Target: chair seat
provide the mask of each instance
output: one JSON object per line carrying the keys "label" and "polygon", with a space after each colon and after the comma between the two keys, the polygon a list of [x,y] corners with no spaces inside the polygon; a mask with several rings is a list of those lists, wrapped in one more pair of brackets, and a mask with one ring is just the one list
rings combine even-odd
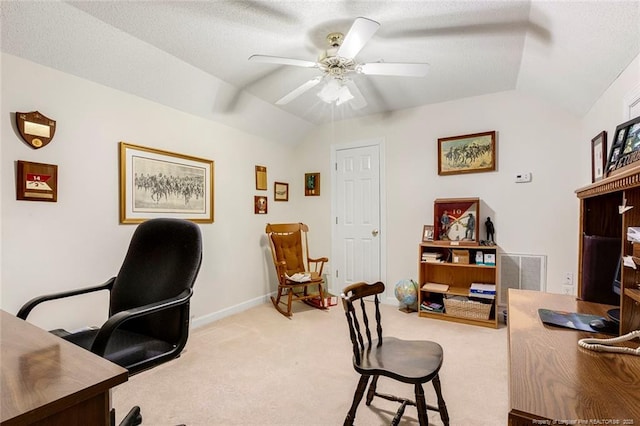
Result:
{"label": "chair seat", "polygon": [[390,377],[402,382],[414,384],[427,382],[437,375],[442,364],[443,358],[443,350],[439,344],[429,341],[410,341],[389,337],[383,337],[384,344],[380,347],[376,347],[377,341],[372,341],[372,349],[361,353],[362,360],[359,365],[354,362],[354,369],[361,374],[373,376],[377,375]]}
{"label": "chair seat", "polygon": [[[132,332],[120,329],[116,329],[112,334],[106,349],[104,357],[114,363],[124,367],[131,366],[143,361],[162,355],[172,350],[174,346],[170,343],[147,336]],[[89,329],[61,337],[64,339],[88,350],[90,349],[100,329]]]}

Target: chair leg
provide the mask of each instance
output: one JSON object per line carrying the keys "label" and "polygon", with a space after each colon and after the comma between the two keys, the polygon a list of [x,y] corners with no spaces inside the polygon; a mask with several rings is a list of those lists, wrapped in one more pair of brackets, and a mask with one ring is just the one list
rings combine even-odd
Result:
{"label": "chair leg", "polygon": [[357,408],[364,394],[370,376],[362,375],[359,380],[357,388],[355,392],[352,404],[348,413],[344,421],[344,426],[352,426],[354,422]]}
{"label": "chair leg", "polygon": [[278,289],[277,298],[271,297],[271,300],[275,308],[282,314],[288,317],[291,317],[291,295],[289,295],[288,311],[283,310],[281,306],[281,302],[282,294],[285,289],[283,287],[279,287]]}
{"label": "chair leg", "polygon": [[369,386],[368,393],[367,391],[366,405],[369,406],[372,402],[374,398],[377,387],[377,383],[379,376],[375,375],[377,376],[373,376],[373,378]]}
{"label": "chair leg", "polygon": [[422,426],[428,426],[428,418],[427,407],[425,399],[424,391],[422,385],[418,383],[419,384],[415,384],[415,392],[416,406],[418,415],[419,425]]}
{"label": "chair leg", "polygon": [[432,381],[435,391],[437,398],[438,406],[440,414],[441,419],[444,425],[447,426],[449,425],[449,417],[446,405],[444,399],[442,395],[441,387],[441,383],[438,375],[436,375]]}

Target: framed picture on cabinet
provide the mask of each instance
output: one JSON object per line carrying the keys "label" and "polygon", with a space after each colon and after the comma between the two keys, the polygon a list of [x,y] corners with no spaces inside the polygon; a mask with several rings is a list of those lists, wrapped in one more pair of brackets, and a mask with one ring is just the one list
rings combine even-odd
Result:
{"label": "framed picture on cabinet", "polygon": [[632,164],[640,160],[640,116],[621,124],[616,127],[615,137],[607,163],[606,170],[606,176],[615,175],[621,173]]}
{"label": "framed picture on cabinet", "polygon": [[422,238],[422,242],[430,242],[434,240],[434,226],[432,225],[424,225],[423,228]]}
{"label": "framed picture on cabinet", "polygon": [[605,174],[607,146],[607,135],[606,131],[603,131],[591,140],[592,163],[592,183],[603,179]]}
{"label": "framed picture on cabinet", "polygon": [[496,131],[487,132],[442,138],[438,138],[438,175],[446,175],[494,171],[496,168]]}
{"label": "framed picture on cabinet", "polygon": [[120,223],[140,223],[150,218],[165,217],[180,218],[202,223],[212,223],[214,219],[214,162],[206,159],[120,142]]}
{"label": "framed picture on cabinet", "polygon": [[478,245],[479,207],[480,202],[478,198],[455,198],[450,199],[435,199],[434,204],[434,241],[450,245],[460,245],[458,244],[474,245]]}

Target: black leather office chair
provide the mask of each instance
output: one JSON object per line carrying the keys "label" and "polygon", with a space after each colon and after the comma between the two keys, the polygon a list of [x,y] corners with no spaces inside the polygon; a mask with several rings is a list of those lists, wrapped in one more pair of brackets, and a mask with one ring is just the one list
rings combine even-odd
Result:
{"label": "black leather office chair", "polygon": [[[409,341],[387,336],[383,338],[378,295],[384,292],[385,286],[381,281],[371,284],[360,282],[346,287],[341,295],[349,329],[353,350],[353,367],[361,376],[355,392],[351,407],[344,421],[344,425],[353,425],[357,408],[369,383],[366,399],[366,406],[370,405],[375,397],[401,403],[391,424],[398,425],[407,405],[416,406],[420,426],[428,425],[427,410],[438,411],[444,425],[449,426],[449,415],[442,395],[439,371],[443,361],[443,351],[441,345],[431,341]],[[401,382],[414,385],[415,400],[377,392],[377,382],[381,375]],[[432,382],[435,390],[438,407],[426,404],[423,384]],[[373,302],[365,302],[365,298],[373,296]],[[358,315],[358,304],[361,308]]]}
{"label": "black leather office chair", "polygon": [[43,302],[103,290],[110,291],[109,318],[100,328],[83,330],[74,334],[59,329],[56,334],[63,338],[123,367],[133,374],[178,357],[186,344],[189,330],[189,306],[193,286],[202,262],[202,238],[198,225],[186,220],[161,218],[149,220],[139,225],[133,235],[126,255],[118,275],[98,286],[37,297],[25,304],[16,315],[25,320],[34,307]]}

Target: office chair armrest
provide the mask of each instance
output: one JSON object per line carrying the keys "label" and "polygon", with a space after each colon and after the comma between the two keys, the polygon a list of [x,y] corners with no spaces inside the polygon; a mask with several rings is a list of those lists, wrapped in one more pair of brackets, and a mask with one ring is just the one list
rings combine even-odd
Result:
{"label": "office chair armrest", "polygon": [[104,357],[107,345],[112,334],[117,328],[125,322],[132,319],[188,303],[194,291],[190,288],[185,290],[177,296],[169,299],[119,312],[111,316],[102,326],[98,332],[90,350],[97,355]]}
{"label": "office chair armrest", "polygon": [[104,290],[111,290],[112,287],[115,280],[114,276],[104,283],[96,286],[50,294],[37,297],[32,299],[21,307],[16,316],[21,319],[25,320],[31,311],[38,305],[43,302],[89,293]]}

